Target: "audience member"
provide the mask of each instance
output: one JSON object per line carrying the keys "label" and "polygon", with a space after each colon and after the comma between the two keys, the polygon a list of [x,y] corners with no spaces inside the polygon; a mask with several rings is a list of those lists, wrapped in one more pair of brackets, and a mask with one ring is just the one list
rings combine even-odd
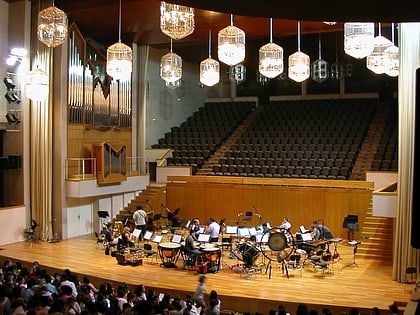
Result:
{"label": "audience member", "polygon": [[195,303],[197,307],[201,307],[203,310],[206,306],[205,297],[204,297],[206,290],[206,283],[207,277],[203,275],[202,274],[199,278],[199,283],[197,287],[196,288],[194,295]]}

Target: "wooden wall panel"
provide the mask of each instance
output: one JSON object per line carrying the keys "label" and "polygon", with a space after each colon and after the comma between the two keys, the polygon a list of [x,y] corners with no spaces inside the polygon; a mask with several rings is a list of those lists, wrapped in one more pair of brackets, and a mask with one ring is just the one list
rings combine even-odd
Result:
{"label": "wooden wall panel", "polygon": [[239,225],[257,225],[261,222],[255,214],[250,224],[243,220],[243,216],[238,216],[238,213],[245,213],[246,211],[259,212],[262,217],[262,222],[268,221],[272,226],[280,225],[283,217],[288,217],[293,224],[292,232],[298,231],[299,224],[309,228],[312,221],[322,219],[328,227],[330,227],[335,237],[347,237],[347,230],[342,228],[343,219],[346,215],[351,214],[359,215],[359,222],[362,223],[367,211],[370,207],[372,195],[372,189],[323,187],[319,186],[307,187],[275,185],[271,186],[265,185],[244,185],[232,183],[225,184],[215,183],[181,183],[169,182],[167,186],[167,203],[170,208],[181,208],[180,216],[187,220],[198,216],[203,224],[212,216],[217,220],[226,219],[226,224],[236,224],[239,220]]}
{"label": "wooden wall panel", "polygon": [[67,155],[68,158],[82,158],[91,157],[92,148],[91,144],[96,143],[105,142],[112,143],[118,143],[126,145],[127,153],[127,157],[132,157],[132,137],[131,130],[108,130],[88,129],[83,125],[68,124],[67,136],[68,140]]}

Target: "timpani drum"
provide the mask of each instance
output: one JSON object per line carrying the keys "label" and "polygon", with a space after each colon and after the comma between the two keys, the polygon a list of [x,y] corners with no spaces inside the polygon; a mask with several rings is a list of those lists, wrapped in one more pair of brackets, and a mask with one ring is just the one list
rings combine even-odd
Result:
{"label": "timpani drum", "polygon": [[158,248],[159,255],[162,261],[162,265],[169,268],[176,268],[176,263],[178,259],[180,253],[181,245],[176,243],[168,242],[164,243],[159,243]]}
{"label": "timpani drum", "polygon": [[220,270],[221,254],[221,250],[219,247],[213,246],[205,246],[207,247],[200,248],[204,255],[206,259],[208,267],[208,272],[217,272]]}

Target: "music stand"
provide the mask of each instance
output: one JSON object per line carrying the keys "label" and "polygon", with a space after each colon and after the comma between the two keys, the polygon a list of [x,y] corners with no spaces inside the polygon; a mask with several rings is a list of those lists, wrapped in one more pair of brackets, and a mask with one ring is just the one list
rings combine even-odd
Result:
{"label": "music stand", "polygon": [[99,219],[99,234],[101,234],[103,229],[103,226],[106,222],[109,215],[108,211],[104,210],[99,210],[101,211],[97,211],[97,212]]}
{"label": "music stand", "polygon": [[353,240],[348,242],[349,245],[353,246],[353,262],[347,266],[354,266],[358,267],[358,265],[355,260],[358,247],[361,243],[362,242],[358,241]]}
{"label": "music stand", "polygon": [[[358,216],[356,215],[348,215],[344,218],[343,223],[343,228],[347,228],[348,229],[348,233],[347,237],[349,241],[354,240],[354,232],[355,232],[359,231]],[[351,238],[350,240],[350,236],[351,234]]]}

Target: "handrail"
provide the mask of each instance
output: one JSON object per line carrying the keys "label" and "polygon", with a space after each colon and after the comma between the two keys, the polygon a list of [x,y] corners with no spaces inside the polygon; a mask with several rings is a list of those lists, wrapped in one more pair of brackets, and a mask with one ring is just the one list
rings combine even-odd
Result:
{"label": "handrail", "polygon": [[96,158],[67,158],[65,161],[65,176],[66,180],[90,180],[96,178]]}
{"label": "handrail", "polygon": [[296,179],[284,178],[280,179],[268,178],[235,177],[231,176],[168,176],[167,179],[168,183],[200,183],[223,184],[255,185],[301,187],[316,187],[350,189],[354,189],[373,190],[373,182],[342,180],[305,179]]}

